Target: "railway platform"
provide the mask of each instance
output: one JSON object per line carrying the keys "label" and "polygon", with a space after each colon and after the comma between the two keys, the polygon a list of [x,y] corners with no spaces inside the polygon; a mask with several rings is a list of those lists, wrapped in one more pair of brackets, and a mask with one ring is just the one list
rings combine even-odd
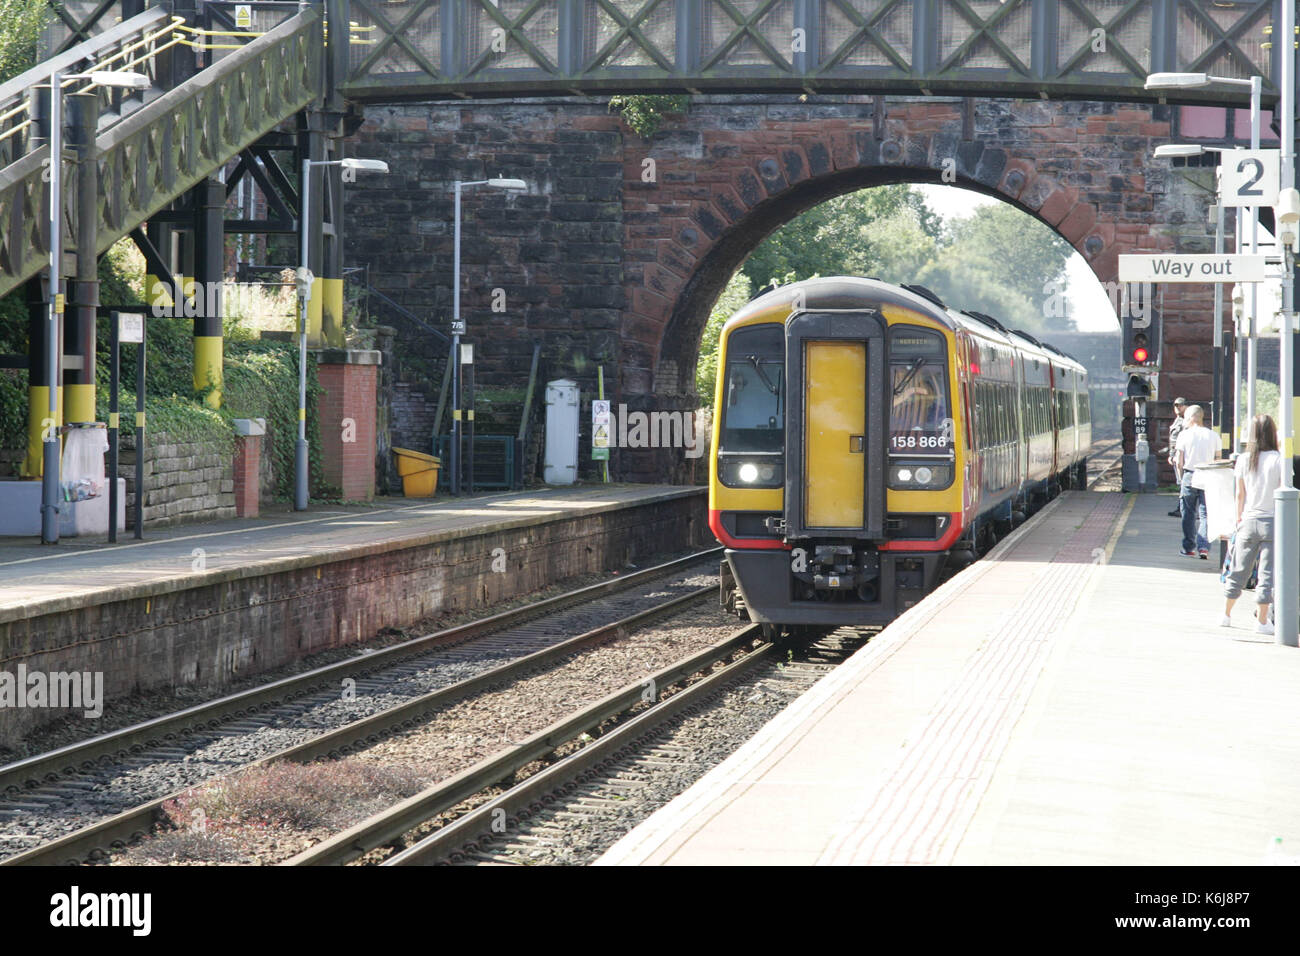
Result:
{"label": "railway platform", "polygon": [[610,849],[599,865],[739,864],[1216,865],[1300,862],[1300,721],[1300,653],[1255,632],[1251,592],[1236,606],[1232,628],[1221,628],[1222,592],[1214,562],[1180,557],[1178,521],[1167,516],[1169,497],[1071,491],[886,629],[717,767]]}
{"label": "railway platform", "polygon": [[[323,506],[304,513],[273,514],[148,532],[146,540],[90,547],[80,540],[53,548],[11,539],[0,545],[0,669],[57,672],[103,672],[106,700],[138,690],[223,685],[233,676],[259,673],[318,651],[366,640],[385,628],[403,628],[444,613],[486,608],[576,575],[619,569],[655,555],[709,542],[704,488],[642,485],[582,485],[445,500],[399,500],[367,506]],[[19,735],[51,712],[0,707],[0,738]]]}

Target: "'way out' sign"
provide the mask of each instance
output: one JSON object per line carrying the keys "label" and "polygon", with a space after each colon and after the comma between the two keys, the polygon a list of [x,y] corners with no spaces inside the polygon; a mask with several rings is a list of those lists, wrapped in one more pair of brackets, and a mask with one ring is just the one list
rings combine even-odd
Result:
{"label": "'way out' sign", "polygon": [[1209,283],[1259,282],[1266,279],[1267,257],[1262,255],[1209,254],[1201,255],[1165,255],[1132,254],[1119,256],[1119,282]]}

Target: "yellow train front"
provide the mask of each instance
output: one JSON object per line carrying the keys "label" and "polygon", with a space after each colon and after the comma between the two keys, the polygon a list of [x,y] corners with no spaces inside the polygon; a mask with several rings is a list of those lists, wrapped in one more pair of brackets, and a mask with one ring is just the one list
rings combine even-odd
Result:
{"label": "yellow train front", "polygon": [[[886,623],[933,590],[946,563],[970,561],[1035,507],[1080,475],[1089,437],[1076,412],[1066,442],[1058,432],[1052,383],[1069,380],[1071,410],[1086,406],[1086,374],[1076,362],[1008,332],[991,319],[954,313],[926,293],[868,279],[828,277],[787,285],[751,301],[726,324],[721,335],[710,474],[710,527],[726,550],[722,583],[724,604],[756,621],[784,628]],[[1005,373],[1006,389],[997,392],[997,373]],[[977,408],[976,394],[988,396],[984,409]]]}

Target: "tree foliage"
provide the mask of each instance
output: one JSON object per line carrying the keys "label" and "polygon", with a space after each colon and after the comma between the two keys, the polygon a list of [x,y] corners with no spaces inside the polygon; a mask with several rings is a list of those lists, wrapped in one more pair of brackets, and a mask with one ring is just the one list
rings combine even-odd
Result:
{"label": "tree foliage", "polygon": [[1071,246],[1043,223],[1005,203],[978,207],[972,215],[944,225],[926,203],[921,193],[909,185],[872,188],[829,200],[780,227],[756,248],[741,268],[756,289],[820,275],[873,276],[889,282],[925,285],[953,307],[986,312],[1013,326],[1040,332],[1071,327],[1064,313],[1065,270],[1071,254]]}
{"label": "tree foliage", "polygon": [[630,128],[645,139],[651,136],[664,124],[667,114],[686,112],[690,99],[689,95],[631,95],[610,97],[608,109],[619,113]]}
{"label": "tree foliage", "polygon": [[46,0],[0,0],[0,82],[13,78],[36,64],[38,44],[43,27],[53,18],[53,12]]}
{"label": "tree foliage", "polygon": [[920,193],[907,186],[889,186],[855,192],[828,200],[778,228],[755,248],[742,267],[755,289],[762,289],[791,275],[797,281],[817,275],[879,275],[885,266],[914,259],[932,250],[941,232],[940,220],[927,208]]}

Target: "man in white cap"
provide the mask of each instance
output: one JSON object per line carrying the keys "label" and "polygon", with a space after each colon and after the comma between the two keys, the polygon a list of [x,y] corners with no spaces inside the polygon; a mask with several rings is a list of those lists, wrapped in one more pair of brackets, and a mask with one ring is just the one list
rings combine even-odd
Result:
{"label": "man in white cap", "polygon": [[[1173,405],[1174,419],[1169,430],[1168,455],[1167,460],[1175,469],[1175,481],[1181,484],[1181,474],[1175,462],[1177,440],[1185,425],[1184,415],[1187,404],[1186,399],[1180,396],[1174,399]],[[1181,496],[1179,497],[1179,505],[1169,512],[1169,516],[1181,516]]]}

